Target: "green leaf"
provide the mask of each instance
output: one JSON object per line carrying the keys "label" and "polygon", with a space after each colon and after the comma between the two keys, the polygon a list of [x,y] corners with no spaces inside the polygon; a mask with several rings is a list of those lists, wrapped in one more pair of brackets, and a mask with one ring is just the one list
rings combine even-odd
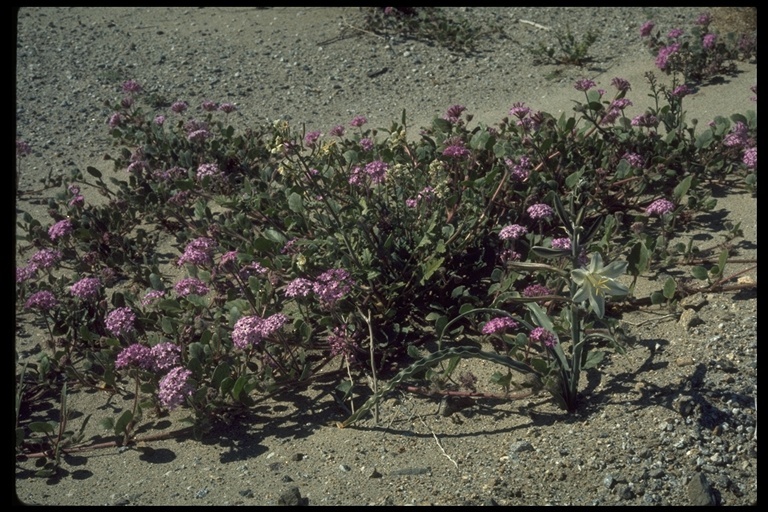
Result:
{"label": "green leaf", "polygon": [[673,192],[674,197],[679,204],[681,198],[687,193],[690,188],[692,180],[692,175],[689,175],[678,184],[675,188]]}
{"label": "green leaf", "polygon": [[660,291],[655,291],[650,295],[651,303],[655,305],[663,304],[665,303],[665,299],[663,293]]}
{"label": "green leaf", "polygon": [[211,382],[213,387],[219,388],[221,383],[225,378],[229,377],[231,370],[230,366],[225,362],[221,362],[217,367],[213,374]]}
{"label": "green leaf", "polygon": [[114,431],[116,435],[121,435],[125,433],[128,426],[133,418],[133,413],[129,410],[125,410],[122,414],[118,419],[114,427]]}
{"label": "green leaf", "polygon": [[718,261],[718,268],[719,270],[718,275],[721,276],[723,275],[724,271],[727,261],[728,255],[728,250],[724,250],[720,253]]}
{"label": "green leaf", "polygon": [[232,389],[232,395],[235,400],[238,400],[241,393],[244,387],[247,382],[247,378],[244,376],[240,376],[235,383]]}
{"label": "green leaf", "polygon": [[538,256],[545,258],[551,258],[567,256],[571,255],[571,249],[559,249],[543,247],[537,246],[531,248],[532,252]]}
{"label": "green leaf", "polygon": [[470,141],[470,148],[477,150],[485,149],[490,139],[490,134],[485,130],[481,130],[474,134]]}
{"label": "green leaf", "polygon": [[418,348],[414,345],[410,343],[407,347],[407,352],[409,356],[410,357],[414,359],[419,359],[423,356],[422,355]]}
{"label": "green leaf", "polygon": [[699,134],[696,140],[695,145],[697,149],[703,149],[710,146],[714,139],[712,129],[708,129]]}
{"label": "green leaf", "polygon": [[695,266],[691,268],[691,274],[696,278],[700,280],[707,280],[708,278],[708,273],[705,267],[701,266]]}
{"label": "green leaf", "polygon": [[674,296],[676,289],[676,283],[674,279],[670,277],[665,282],[663,288],[663,294],[666,299],[671,300]]}
{"label": "green leaf", "polygon": [[288,200],[288,205],[291,210],[296,213],[303,213],[304,210],[302,196],[295,192],[294,192],[289,195]]}
{"label": "green leaf", "polygon": [[586,359],[582,366],[582,370],[587,370],[595,367],[600,364],[604,358],[606,352],[600,351],[590,351],[587,355]]}
{"label": "green leaf", "polygon": [[436,270],[438,270],[444,261],[444,257],[430,259],[427,263],[422,265],[423,275],[420,281],[421,286],[422,285],[429,280]]}
{"label": "green leaf", "polygon": [[92,176],[98,179],[102,179],[102,174],[99,170],[94,167],[90,166],[86,166],[86,171]]}
{"label": "green leaf", "polygon": [[31,422],[28,426],[31,432],[52,434],[55,430],[55,424],[47,422]]}
{"label": "green leaf", "polygon": [[227,377],[222,380],[220,384],[219,389],[222,395],[226,395],[233,389],[235,382],[234,378]]}
{"label": "green leaf", "polygon": [[633,245],[627,258],[628,266],[628,272],[634,276],[639,276],[648,270],[651,253],[646,247],[644,243],[638,241]]}
{"label": "green leaf", "polygon": [[583,171],[578,171],[571,174],[566,178],[565,183],[567,187],[571,189],[575,188],[581,178],[583,174]]}

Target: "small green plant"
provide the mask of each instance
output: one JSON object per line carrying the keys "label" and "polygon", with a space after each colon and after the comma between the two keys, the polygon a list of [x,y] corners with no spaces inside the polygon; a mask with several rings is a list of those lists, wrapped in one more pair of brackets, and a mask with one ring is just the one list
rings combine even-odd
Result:
{"label": "small green plant", "polygon": [[[45,329],[48,348],[35,372],[58,395],[66,385],[100,390],[126,399],[130,405],[100,423],[123,445],[133,442],[142,421],[174,409],[186,410],[195,436],[204,435],[212,424],[278,391],[308,380],[337,361],[342,364],[332,372],[344,401],[361,397],[360,375],[391,380],[373,391],[380,398],[397,384],[424,374],[443,385],[463,358],[483,358],[510,370],[495,381],[511,391],[512,374],[524,374],[547,387],[569,413],[577,409],[579,375],[602,360],[597,343],[606,340],[619,349],[609,303],[633,291],[620,283],[624,269],[634,278],[685,256],[669,248],[673,235],[696,225],[696,214],[712,207],[706,183],[756,173],[756,159],[744,158],[757,139],[756,113],[715,121],[700,133],[685,120],[682,92],[656,88],[655,104],[643,115],[627,119],[629,82],[615,77],[612,98],[586,78],[573,85],[584,96],[574,107],[575,115],[555,117],[515,102],[499,125],[473,125],[464,105],[451,105],[413,140],[405,113],[388,127],[370,128],[362,114],[323,133],[296,129],[283,120],[239,132],[232,124],[233,104],[203,101],[195,113],[181,100],[158,112],[135,81],[126,81],[107,123],[115,147],[109,157],[113,170],[76,169],[48,205],[49,222],[20,214],[19,254],[27,261],[15,271],[18,311]],[[35,424],[35,434],[47,435],[54,459],[67,428]],[[31,428],[22,405],[34,380],[28,369],[22,379],[17,428]],[[424,357],[423,347],[436,340],[441,347]],[[472,345],[480,339],[492,342],[495,352]],[[91,205],[88,195],[101,194],[102,201]],[[439,375],[435,367],[445,361],[449,367]],[[64,393],[61,418],[67,418]]]}
{"label": "small green plant", "polygon": [[664,36],[659,29],[654,34],[655,24],[650,19],[641,26],[640,33],[650,51],[656,58],[655,65],[667,74],[680,73],[687,82],[695,83],[707,81],[725,74],[733,74],[736,70],[735,61],[749,61],[756,58],[756,32],[740,34],[728,33],[724,35],[711,28],[712,17],[707,13],[702,13],[696,19],[690,29],[673,28]]}
{"label": "small green plant", "polygon": [[582,66],[590,61],[589,50],[592,45],[598,40],[599,33],[590,29],[580,38],[571,31],[570,26],[566,26],[565,31],[554,30],[554,35],[557,44],[555,45],[540,42],[537,47],[531,48],[530,50],[534,57],[534,64],[549,63]]}
{"label": "small green plant", "polygon": [[476,50],[477,44],[481,37],[490,33],[503,34],[503,27],[499,26],[479,27],[474,26],[455,9],[430,7],[366,7],[364,11],[364,27],[372,32],[383,35],[397,34],[401,36],[424,41],[429,43],[434,42],[452,51],[468,53]]}

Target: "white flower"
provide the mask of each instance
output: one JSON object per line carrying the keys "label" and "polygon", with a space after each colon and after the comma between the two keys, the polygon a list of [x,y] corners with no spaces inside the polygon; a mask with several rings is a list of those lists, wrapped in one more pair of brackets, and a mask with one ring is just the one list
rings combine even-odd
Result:
{"label": "white flower", "polygon": [[585,269],[575,269],[571,271],[571,280],[579,286],[572,300],[578,303],[588,300],[592,310],[601,319],[604,315],[604,304],[606,295],[614,296],[627,294],[629,291],[627,287],[617,282],[615,278],[625,273],[628,263],[624,261],[615,261],[604,267],[601,255],[597,253],[592,253],[590,262]]}

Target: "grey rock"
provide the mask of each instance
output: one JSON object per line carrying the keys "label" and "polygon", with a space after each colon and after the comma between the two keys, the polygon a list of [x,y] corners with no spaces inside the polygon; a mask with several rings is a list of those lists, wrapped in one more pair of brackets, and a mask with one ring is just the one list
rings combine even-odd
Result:
{"label": "grey rock", "polygon": [[307,500],[302,497],[298,486],[292,486],[283,491],[280,496],[278,500],[278,505],[285,506],[302,506],[307,505]]}
{"label": "grey rock", "polygon": [[703,473],[696,473],[688,484],[686,490],[690,505],[695,506],[712,506],[716,505],[714,496],[710,485]]}

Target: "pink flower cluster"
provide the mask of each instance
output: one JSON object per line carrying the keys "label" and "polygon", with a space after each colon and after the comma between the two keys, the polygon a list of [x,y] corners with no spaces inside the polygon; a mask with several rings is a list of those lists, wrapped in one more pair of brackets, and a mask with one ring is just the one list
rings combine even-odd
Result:
{"label": "pink flower cluster", "polygon": [[172,410],[184,403],[187,397],[193,395],[194,389],[189,380],[193,372],[180,366],[177,366],[169,371],[159,382],[159,387],[158,398],[163,405],[170,410]]}
{"label": "pink flower cluster", "polygon": [[238,348],[243,350],[251,346],[255,346],[259,344],[261,340],[269,336],[278,330],[287,323],[288,319],[283,313],[276,313],[264,319],[254,315],[241,317],[235,324],[232,334],[233,344]]}
{"label": "pink flower cluster", "polygon": [[541,219],[545,219],[551,217],[554,213],[551,207],[545,204],[538,203],[540,204],[535,204],[527,208],[527,212],[530,217],[534,220]]}
{"label": "pink flower cluster", "polygon": [[554,291],[543,285],[537,284],[533,284],[526,287],[523,291],[523,297],[537,297],[550,295],[554,294]]}
{"label": "pink flower cluster", "polygon": [[485,323],[482,329],[482,334],[497,334],[505,331],[508,329],[515,329],[518,327],[518,323],[511,318],[505,316],[503,317],[497,317],[492,319]]}
{"label": "pink flower cluster", "polygon": [[532,330],[530,334],[530,339],[541,343],[546,346],[551,348],[556,345],[557,341],[553,333],[541,327],[537,327]]}
{"label": "pink flower cluster", "polygon": [[206,295],[209,291],[208,286],[198,278],[188,277],[179,281],[174,287],[175,292],[181,297],[185,297],[188,295],[193,294],[201,296]]}
{"label": "pink flower cluster", "polygon": [[200,237],[189,242],[185,248],[184,252],[178,261],[178,267],[188,263],[195,265],[210,265],[213,261],[213,251],[218,245],[215,240],[207,237]]}
{"label": "pink flower cluster", "polygon": [[73,230],[73,226],[72,222],[68,219],[64,219],[57,222],[50,227],[48,231],[49,236],[52,241],[70,234]]}
{"label": "pink flower cluster", "polygon": [[665,70],[667,66],[669,58],[673,55],[678,52],[681,46],[679,43],[675,43],[668,46],[661,48],[658,53],[656,59],[655,63],[657,67],[661,70]]}
{"label": "pink flower cluster", "polygon": [[503,240],[515,240],[528,233],[528,229],[524,226],[517,224],[513,224],[503,227],[499,234],[499,238]]}
{"label": "pink flower cluster", "polygon": [[106,316],[105,323],[107,328],[113,335],[118,336],[126,334],[134,330],[134,324],[136,320],[136,317],[130,307],[120,307],[113,310]]}
{"label": "pink flower cluster", "polygon": [[658,199],[651,203],[645,210],[648,215],[653,215],[660,216],[672,212],[676,206],[671,201],[661,198],[663,199]]}
{"label": "pink flower cluster", "polygon": [[43,291],[39,291],[32,294],[25,303],[25,308],[30,309],[38,309],[43,311],[47,311],[55,307],[58,303],[58,301],[53,293],[44,289]]}
{"label": "pink flower cluster", "polygon": [[99,278],[91,277],[88,277],[81,279],[75,283],[69,288],[73,296],[85,301],[93,300],[98,298],[101,288],[101,282]]}

